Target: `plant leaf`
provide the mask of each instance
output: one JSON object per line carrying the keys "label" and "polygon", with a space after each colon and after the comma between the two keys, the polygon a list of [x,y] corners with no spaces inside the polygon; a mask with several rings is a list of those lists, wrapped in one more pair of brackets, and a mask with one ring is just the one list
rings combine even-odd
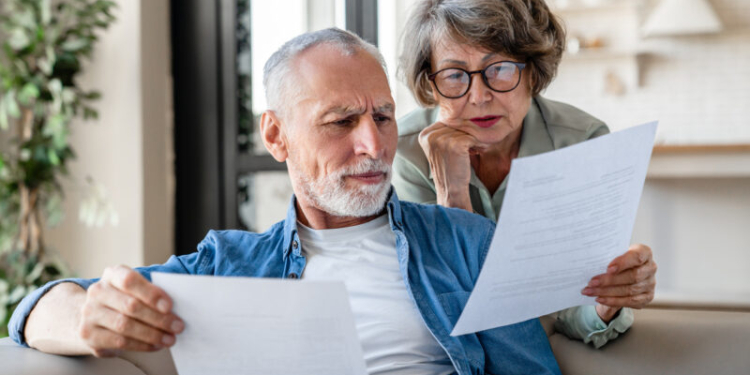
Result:
{"label": "plant leaf", "polygon": [[5,130],[7,130],[9,123],[7,108],[4,98],[0,98],[0,129]]}
{"label": "plant leaf", "polygon": [[11,89],[4,98],[6,104],[6,108],[8,116],[15,118],[20,118],[21,112],[17,102],[16,101],[16,93],[15,89]]}
{"label": "plant leaf", "polygon": [[39,5],[41,13],[41,20],[43,25],[49,25],[49,24],[51,20],[51,13],[50,0],[41,0]]}
{"label": "plant leaf", "polygon": [[8,42],[11,48],[17,51],[22,50],[30,45],[32,41],[28,37],[25,31],[21,28],[15,28],[11,33]]}
{"label": "plant leaf", "polygon": [[60,160],[57,154],[54,149],[51,148],[47,150],[47,156],[49,161],[51,165],[57,166],[60,164]]}
{"label": "plant leaf", "polygon": [[39,88],[35,84],[31,83],[27,83],[18,94],[18,99],[21,104],[27,106],[31,104],[31,101],[38,98],[40,94]]}
{"label": "plant leaf", "polygon": [[64,51],[71,52],[76,52],[90,45],[90,41],[85,38],[79,38],[75,39],[72,39],[65,42],[61,46]]}
{"label": "plant leaf", "polygon": [[8,299],[8,303],[10,304],[14,304],[22,299],[26,294],[26,288],[22,285],[17,285],[10,293]]}

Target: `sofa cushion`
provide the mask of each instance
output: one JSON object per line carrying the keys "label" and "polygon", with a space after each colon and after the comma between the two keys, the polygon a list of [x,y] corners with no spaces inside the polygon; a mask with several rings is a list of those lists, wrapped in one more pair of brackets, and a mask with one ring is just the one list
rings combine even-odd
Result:
{"label": "sofa cushion", "polygon": [[122,358],[115,358],[101,359],[90,356],[76,357],[68,357],[48,354],[32,349],[19,346],[8,338],[0,340],[0,373],[4,374],[25,375],[97,375],[101,374],[114,375],[147,375],[132,363]]}
{"label": "sofa cushion", "polygon": [[632,328],[617,339],[598,350],[579,341],[571,340],[561,334],[553,334],[550,338],[550,342],[563,374],[569,375],[580,374],[650,374],[750,374],[750,355],[747,347],[750,336],[750,312],[728,311],[711,311],[664,309],[645,309],[635,311],[635,322]]}

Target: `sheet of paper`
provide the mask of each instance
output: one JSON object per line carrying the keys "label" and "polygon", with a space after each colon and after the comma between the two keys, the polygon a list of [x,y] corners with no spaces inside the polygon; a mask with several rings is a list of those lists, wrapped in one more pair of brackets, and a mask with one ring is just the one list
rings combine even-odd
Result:
{"label": "sheet of paper", "polygon": [[490,249],[474,289],[451,334],[455,336],[516,323],[574,306],[596,303],[594,298],[580,294],[592,276],[605,272],[610,261],[627,251],[653,146],[657,124],[653,122],[617,132],[552,152],[513,160],[502,209]]}
{"label": "sheet of paper", "polygon": [[185,321],[186,328],[178,337],[171,350],[179,375],[206,374],[256,374],[260,375],[319,374],[366,375],[365,364],[344,282],[328,282],[231,277],[196,276],[154,273],[152,277],[153,283],[166,291],[174,301],[174,312]]}

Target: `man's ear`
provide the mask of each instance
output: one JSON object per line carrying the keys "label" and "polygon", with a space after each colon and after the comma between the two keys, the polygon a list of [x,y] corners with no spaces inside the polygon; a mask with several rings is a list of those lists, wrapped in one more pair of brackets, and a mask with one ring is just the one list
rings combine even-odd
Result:
{"label": "man's ear", "polygon": [[266,148],[274,158],[276,160],[280,162],[286,161],[288,154],[288,142],[286,138],[285,133],[282,129],[282,124],[276,113],[270,110],[267,110],[262,114],[260,124],[260,130],[262,139]]}

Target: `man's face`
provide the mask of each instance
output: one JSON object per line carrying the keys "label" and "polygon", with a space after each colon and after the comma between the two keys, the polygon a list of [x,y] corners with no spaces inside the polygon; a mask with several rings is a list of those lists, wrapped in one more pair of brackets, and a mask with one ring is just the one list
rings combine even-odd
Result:
{"label": "man's face", "polygon": [[390,187],[391,167],[397,144],[397,128],[394,116],[395,107],[385,73],[376,59],[362,50],[352,56],[345,56],[337,49],[328,45],[319,45],[301,54],[293,67],[298,103],[290,103],[282,127],[287,139],[288,167],[296,195],[316,208],[334,216],[349,217],[364,217],[374,215],[383,209]]}

